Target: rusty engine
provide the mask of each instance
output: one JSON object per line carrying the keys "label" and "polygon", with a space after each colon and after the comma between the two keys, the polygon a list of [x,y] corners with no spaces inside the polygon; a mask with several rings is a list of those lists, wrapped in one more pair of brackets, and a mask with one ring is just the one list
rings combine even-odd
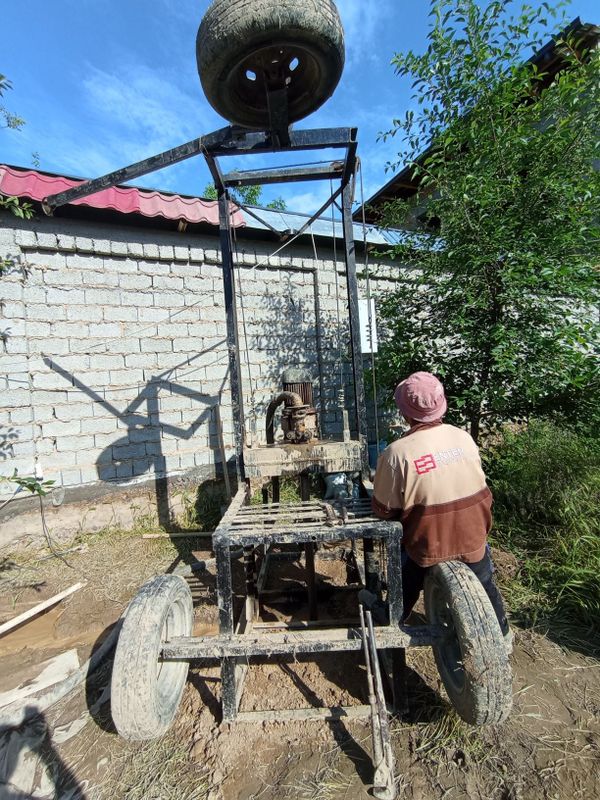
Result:
{"label": "rusty engine", "polygon": [[296,368],[289,368],[282,374],[282,386],[283,390],[269,405],[267,411],[266,428],[267,444],[274,444],[274,418],[276,410],[283,402],[284,406],[281,421],[285,442],[296,444],[310,442],[318,438],[318,421],[317,412],[313,405],[313,386],[309,375],[306,371]]}

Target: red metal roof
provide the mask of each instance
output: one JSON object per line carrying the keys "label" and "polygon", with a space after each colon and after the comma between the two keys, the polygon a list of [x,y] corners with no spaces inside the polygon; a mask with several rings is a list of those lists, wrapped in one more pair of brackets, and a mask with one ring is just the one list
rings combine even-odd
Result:
{"label": "red metal roof", "polygon": [[[119,186],[103,190],[93,195],[74,201],[72,205],[82,205],[99,209],[110,209],[123,213],[138,213],[148,217],[161,217],[172,220],[183,220],[189,223],[199,223],[204,222],[215,226],[219,225],[218,203],[194,197],[184,197],[180,195],[136,188]],[[21,197],[40,202],[48,196],[79,185],[84,181],[32,170],[20,169],[0,164],[0,193],[7,196]],[[233,206],[232,226],[239,227],[246,225],[243,215],[237,206]]]}

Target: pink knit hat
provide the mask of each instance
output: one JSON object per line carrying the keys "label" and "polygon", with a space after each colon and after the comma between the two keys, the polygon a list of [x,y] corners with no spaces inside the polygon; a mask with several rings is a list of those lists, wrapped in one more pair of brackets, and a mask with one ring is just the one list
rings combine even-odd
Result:
{"label": "pink knit hat", "polygon": [[431,373],[421,371],[414,373],[398,384],[393,395],[397,406],[404,416],[419,422],[432,422],[441,418],[446,413],[447,404],[442,383]]}

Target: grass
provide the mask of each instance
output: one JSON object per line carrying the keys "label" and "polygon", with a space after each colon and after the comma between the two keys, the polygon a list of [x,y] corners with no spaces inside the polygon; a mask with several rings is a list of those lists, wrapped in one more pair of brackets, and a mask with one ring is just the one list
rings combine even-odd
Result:
{"label": "grass", "polygon": [[597,633],[600,628],[600,439],[544,421],[534,421],[521,431],[507,431],[483,457],[495,500],[494,542],[515,554],[521,566],[517,578],[506,582],[503,590],[514,613],[532,626],[551,620]]}

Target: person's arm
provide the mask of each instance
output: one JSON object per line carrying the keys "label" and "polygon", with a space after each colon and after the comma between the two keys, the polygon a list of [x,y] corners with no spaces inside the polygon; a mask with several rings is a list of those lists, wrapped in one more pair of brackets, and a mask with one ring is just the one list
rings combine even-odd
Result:
{"label": "person's arm", "polygon": [[373,485],[373,493],[371,499],[372,512],[378,517],[385,520],[396,519],[400,517],[403,507],[404,481],[401,471],[390,461],[390,454],[385,450],[379,458]]}

